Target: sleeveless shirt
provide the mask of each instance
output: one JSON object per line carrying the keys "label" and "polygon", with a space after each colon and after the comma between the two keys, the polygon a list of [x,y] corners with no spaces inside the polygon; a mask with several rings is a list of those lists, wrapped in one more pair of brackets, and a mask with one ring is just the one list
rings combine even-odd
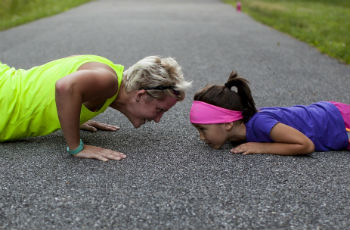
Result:
{"label": "sleeveless shirt", "polygon": [[55,85],[56,81],[72,73],[77,71],[80,66],[89,62],[97,62],[106,64],[116,72],[118,80],[118,90],[116,94],[106,100],[104,104],[99,110],[94,112],[89,110],[84,104],[81,108],[80,119],[81,124],[105,111],[110,104],[114,101],[118,94],[121,84],[124,66],[115,64],[111,61],[103,57],[94,55],[79,55],[77,56],[72,56],[52,61],[42,65],[34,67],[28,70],[12,68],[0,62],[0,141],[5,141],[28,137],[41,136],[49,134],[61,128],[57,112],[55,97]]}

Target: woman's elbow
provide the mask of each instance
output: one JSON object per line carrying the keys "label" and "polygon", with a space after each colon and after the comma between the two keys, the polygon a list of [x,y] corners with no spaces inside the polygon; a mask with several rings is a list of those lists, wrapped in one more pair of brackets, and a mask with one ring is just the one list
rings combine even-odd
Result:
{"label": "woman's elbow", "polygon": [[56,96],[59,95],[66,95],[70,92],[72,91],[72,87],[64,81],[63,82],[61,78],[60,80],[56,81],[55,86],[55,92]]}

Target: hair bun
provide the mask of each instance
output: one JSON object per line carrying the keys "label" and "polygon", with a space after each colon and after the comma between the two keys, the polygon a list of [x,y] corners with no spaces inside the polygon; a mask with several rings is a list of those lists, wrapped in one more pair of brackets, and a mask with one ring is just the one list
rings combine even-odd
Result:
{"label": "hair bun", "polygon": [[233,88],[231,87],[234,86],[238,76],[237,72],[233,70],[230,74],[228,79],[226,83],[225,82],[225,87],[229,88],[229,89]]}

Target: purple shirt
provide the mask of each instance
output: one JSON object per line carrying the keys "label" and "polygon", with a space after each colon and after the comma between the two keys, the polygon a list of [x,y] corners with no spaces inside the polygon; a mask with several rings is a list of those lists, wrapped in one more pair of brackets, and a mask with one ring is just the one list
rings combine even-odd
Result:
{"label": "purple shirt", "polygon": [[270,131],[279,122],[292,127],[298,130],[312,140],[315,146],[315,151],[325,151],[346,149],[348,142],[348,138],[345,127],[345,124],[340,112],[332,103],[326,102],[319,102],[306,106],[301,105],[289,107],[271,107],[261,108],[246,124],[247,131],[246,138],[247,142],[274,142],[270,137]]}

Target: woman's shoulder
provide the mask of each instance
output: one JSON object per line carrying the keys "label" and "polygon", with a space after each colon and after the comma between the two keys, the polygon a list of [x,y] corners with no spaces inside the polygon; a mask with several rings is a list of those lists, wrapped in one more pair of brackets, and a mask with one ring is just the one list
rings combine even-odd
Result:
{"label": "woman's shoulder", "polygon": [[66,58],[71,58],[81,63],[79,69],[90,68],[101,68],[101,67],[108,70],[112,70],[112,72],[116,73],[119,79],[120,77],[121,79],[124,70],[124,66],[119,64],[115,64],[114,62],[109,59],[105,57],[91,54],[87,54],[83,55],[74,55]]}
{"label": "woman's shoulder", "polygon": [[79,60],[88,60],[98,62],[106,63],[110,64],[111,62],[113,65],[113,62],[109,59],[105,57],[93,54],[80,54],[78,55],[74,55],[68,56],[62,59]]}

